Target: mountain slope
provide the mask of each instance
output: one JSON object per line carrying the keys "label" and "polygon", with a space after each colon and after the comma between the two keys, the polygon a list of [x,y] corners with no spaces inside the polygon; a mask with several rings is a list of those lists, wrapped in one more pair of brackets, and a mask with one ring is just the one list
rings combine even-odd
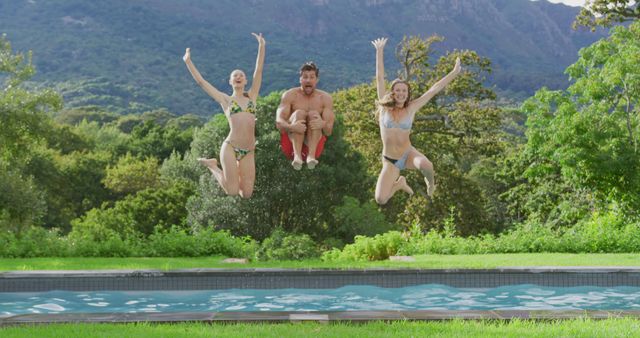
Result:
{"label": "mountain slope", "polygon": [[46,81],[64,93],[67,106],[98,104],[120,112],[139,112],[156,107],[166,107],[172,112],[205,115],[220,109],[194,83],[181,59],[185,47],[191,47],[193,60],[208,81],[223,91],[230,91],[227,81],[228,75],[235,67],[252,74],[257,44],[250,32],[262,32],[268,42],[262,94],[297,85],[297,69],[305,60],[314,60],[321,68],[321,89],[333,90],[372,80],[374,73],[374,50],[369,41],[379,36],[388,36],[390,40],[386,56],[389,78],[399,66],[393,55],[395,45],[406,35],[427,36],[436,33],[447,39],[434,47],[439,54],[451,49],[474,49],[494,62],[494,74],[490,81],[503,91],[531,93],[540,86],[560,87],[566,85],[565,67],[577,59],[577,50],[601,37],[592,33],[571,31],[570,24],[579,9],[561,5],[523,0],[176,0],[118,0],[89,2],[81,0],[17,0],[0,2],[0,29],[18,50],[33,50],[38,73],[35,81]]}

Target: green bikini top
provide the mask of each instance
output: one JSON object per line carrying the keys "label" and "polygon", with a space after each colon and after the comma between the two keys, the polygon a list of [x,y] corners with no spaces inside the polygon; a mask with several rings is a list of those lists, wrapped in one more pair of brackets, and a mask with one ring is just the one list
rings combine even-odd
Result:
{"label": "green bikini top", "polygon": [[241,112],[247,112],[253,114],[257,113],[256,112],[256,108],[254,103],[250,99],[249,101],[246,109],[243,109],[236,101],[232,99],[232,103],[229,109],[229,111],[230,115]]}

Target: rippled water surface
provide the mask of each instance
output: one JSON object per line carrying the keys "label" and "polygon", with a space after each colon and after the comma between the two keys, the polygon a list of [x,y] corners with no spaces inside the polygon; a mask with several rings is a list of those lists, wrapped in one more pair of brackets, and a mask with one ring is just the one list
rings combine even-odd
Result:
{"label": "rippled water surface", "polygon": [[279,289],[269,290],[241,289],[197,291],[122,291],[78,292],[56,291],[40,293],[0,293],[0,314],[9,315],[33,313],[123,312],[159,312],[276,311],[337,311],[370,310],[470,310],[549,309],[640,310],[640,287],[618,287],[614,288],[588,287],[555,288],[532,285],[505,286],[491,289],[455,288],[443,285],[430,284],[401,288],[382,288],[370,286],[348,286],[336,289]]}

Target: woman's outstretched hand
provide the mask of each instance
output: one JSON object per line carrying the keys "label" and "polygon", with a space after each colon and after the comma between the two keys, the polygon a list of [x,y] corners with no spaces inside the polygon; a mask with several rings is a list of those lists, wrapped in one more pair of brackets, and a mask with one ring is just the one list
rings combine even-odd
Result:
{"label": "woman's outstretched hand", "polygon": [[186,48],[186,51],[183,57],[184,62],[189,62],[190,60],[190,48]]}
{"label": "woman's outstretched hand", "polygon": [[456,75],[460,73],[461,69],[461,62],[459,57],[457,57],[456,60],[452,73],[456,74]]}
{"label": "woman's outstretched hand", "polygon": [[377,39],[376,39],[371,42],[377,50],[383,50],[388,39],[386,38],[379,38]]}
{"label": "woman's outstretched hand", "polygon": [[265,39],[263,38],[262,33],[257,33],[259,34],[253,33],[252,34],[258,41],[260,46],[261,45],[265,45],[266,43]]}

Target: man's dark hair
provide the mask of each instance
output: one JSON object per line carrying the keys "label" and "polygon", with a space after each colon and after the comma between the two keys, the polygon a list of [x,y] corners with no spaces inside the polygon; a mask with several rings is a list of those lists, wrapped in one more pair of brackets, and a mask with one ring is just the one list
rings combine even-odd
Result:
{"label": "man's dark hair", "polygon": [[314,71],[317,78],[319,75],[319,69],[313,61],[308,61],[303,64],[300,69],[300,76],[302,76],[303,72],[306,71]]}

